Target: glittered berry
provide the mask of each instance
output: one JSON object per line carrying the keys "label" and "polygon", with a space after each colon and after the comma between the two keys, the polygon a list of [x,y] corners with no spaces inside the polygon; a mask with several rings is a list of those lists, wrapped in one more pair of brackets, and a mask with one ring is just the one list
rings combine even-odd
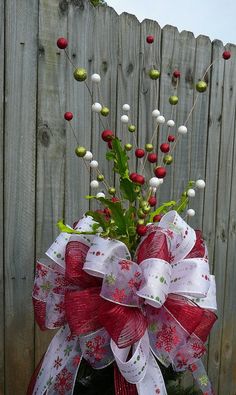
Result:
{"label": "glittered berry", "polygon": [[78,157],[84,157],[87,151],[85,147],[81,146],[77,146],[79,147],[76,147],[75,152]]}
{"label": "glittered berry", "polygon": [[167,143],[162,143],[160,146],[160,150],[164,153],[165,153],[169,152],[170,148],[169,144]]}
{"label": "glittered berry", "polygon": [[129,176],[130,180],[134,182],[135,182],[136,178],[138,174],[134,172],[135,173],[131,173]]}
{"label": "glittered berry", "polygon": [[174,142],[175,140],[175,136],[173,135],[169,135],[168,138],[169,143],[170,142]]}
{"label": "glittered berry", "polygon": [[141,158],[144,157],[145,153],[146,152],[142,149],[138,148],[135,150],[135,155],[137,158]]}
{"label": "glittered berry", "polygon": [[115,197],[112,197],[111,200],[113,203],[119,202],[120,201],[119,198]]}
{"label": "glittered berry", "polygon": [[148,152],[150,152],[154,149],[153,144],[149,143],[145,144],[145,150]]}
{"label": "glittered berry", "polygon": [[109,115],[109,108],[104,106],[104,108],[103,106],[100,112],[101,115],[105,117]]}
{"label": "glittered berry", "polygon": [[161,220],[162,216],[161,214],[157,214],[159,215],[155,215],[153,218],[153,222],[159,222]]}
{"label": "glittered berry", "polygon": [[87,71],[83,68],[76,68],[74,71],[74,75],[73,73],[75,80],[76,80],[80,82],[85,81],[87,77]]}
{"label": "glittered berry", "polygon": [[199,81],[196,85],[196,90],[201,93],[206,91],[207,87],[207,83],[204,81]]}
{"label": "glittered berry", "polygon": [[155,174],[157,178],[164,178],[166,175],[166,169],[164,167],[160,166],[156,167],[154,170],[154,174]]}
{"label": "glittered berry", "polygon": [[156,70],[157,69],[153,69],[149,71],[149,75],[151,79],[156,80],[160,77],[160,71]]}
{"label": "glittered berry", "polygon": [[147,227],[148,226],[144,225],[139,224],[136,229],[137,234],[140,236],[144,236],[146,234],[147,230]]}
{"label": "glittered berry", "polygon": [[155,196],[151,196],[148,200],[149,205],[152,207],[156,205],[157,201],[157,200]]}
{"label": "glittered berry", "polygon": [[103,140],[106,142],[111,141],[113,137],[113,132],[110,130],[105,130],[101,133],[103,134],[101,135]]}
{"label": "glittered berry", "polygon": [[180,78],[181,74],[179,70],[176,70],[173,72],[173,76],[176,78]]}
{"label": "glittered berry", "polygon": [[71,112],[66,112],[64,115],[64,119],[68,121],[71,121],[73,118],[73,113]]}
{"label": "glittered berry", "polygon": [[149,153],[147,158],[150,163],[156,163],[157,161],[157,154],[155,153]]}
{"label": "glittered berry", "polygon": [[134,182],[140,185],[143,185],[145,183],[145,179],[144,176],[143,176],[139,174],[137,174],[135,178],[135,181]]}
{"label": "glittered berry", "polygon": [[136,129],[135,125],[129,125],[128,128],[129,132],[133,133],[134,131],[135,133]]}
{"label": "glittered berry", "polygon": [[146,41],[148,44],[152,44],[154,41],[154,36],[153,35],[149,35],[146,37]]}
{"label": "glittered berry", "polygon": [[172,155],[166,154],[168,155],[165,155],[163,159],[163,163],[169,165],[173,162],[173,158]]}
{"label": "glittered berry", "polygon": [[174,95],[173,95],[169,97],[169,103],[172,105],[176,105],[178,102],[178,96]]}
{"label": "glittered berry", "polygon": [[58,37],[57,44],[58,48],[63,49],[64,49],[68,46],[68,42],[67,39],[66,39],[62,37],[60,37],[59,39]]}
{"label": "glittered berry", "polygon": [[224,51],[222,55],[223,59],[227,60],[230,59],[231,55],[231,52],[227,50],[225,51]]}
{"label": "glittered berry", "polygon": [[132,144],[128,143],[127,144],[126,143],[124,147],[126,151],[130,151],[132,148],[133,147]]}

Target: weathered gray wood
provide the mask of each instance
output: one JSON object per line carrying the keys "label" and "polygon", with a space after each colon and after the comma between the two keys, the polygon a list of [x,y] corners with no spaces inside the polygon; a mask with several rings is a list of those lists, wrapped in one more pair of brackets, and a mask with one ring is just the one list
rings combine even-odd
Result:
{"label": "weathered gray wood", "polygon": [[[158,108],[159,102],[159,88],[160,80],[151,80],[148,74],[150,70],[154,67],[160,71],[161,65],[160,66],[161,51],[161,29],[157,22],[146,19],[141,23],[140,46],[140,70],[139,93],[138,132],[139,130],[138,141],[140,147],[144,148],[146,143],[151,142],[156,124],[152,117],[152,111],[156,108]],[[149,163],[146,159],[145,170],[145,175],[147,180],[154,176],[153,171],[154,165]],[[154,35],[154,44],[147,44],[146,39],[148,35]],[[155,153],[157,146],[157,138],[154,138]]]}
{"label": "weathered gray wood", "polygon": [[[0,59],[0,158],[1,156],[0,165],[0,221],[2,225],[3,223],[3,165],[4,139],[3,141],[4,131],[4,4],[2,1],[0,4],[0,52],[2,55]],[[3,252],[4,248],[3,241],[3,225],[0,232],[0,271],[0,393],[4,391],[4,261]]]}
{"label": "weathered gray wood", "polygon": [[[221,370],[221,356],[223,320],[224,310],[224,295],[226,288],[227,250],[229,221],[230,207],[231,173],[233,156],[234,130],[236,92],[232,87],[232,83],[235,73],[235,60],[233,59],[229,62],[225,62],[223,94],[222,117],[219,158],[218,187],[216,218],[216,235],[214,253],[214,273],[216,276],[216,282],[218,293],[218,315],[220,318],[216,324],[215,329],[211,335],[209,345],[210,350],[209,365],[209,373],[212,378],[215,385],[216,391],[219,390],[219,381]],[[230,304],[230,301],[225,302]]]}
{"label": "weathered gray wood", "polygon": [[[220,138],[221,125],[222,101],[223,100],[222,93],[223,84],[224,62],[219,60],[223,51],[223,45],[221,41],[214,41],[212,47],[212,61],[216,61],[212,67],[211,80],[211,84],[209,88],[210,94],[209,120],[207,141],[206,164],[205,174],[206,186],[204,196],[203,225],[203,234],[208,246],[210,268],[212,272],[214,265],[214,247],[215,239],[216,221],[217,199],[218,190],[217,179],[219,158]],[[214,350],[210,348],[209,352],[207,356],[208,362],[208,367],[211,379],[215,380],[215,377],[212,377],[212,372],[214,372],[215,360]],[[218,330],[214,327],[213,333]],[[215,341],[217,341],[217,331],[216,333]]]}
{"label": "weathered gray wood", "polygon": [[[36,243],[36,258],[41,257],[55,238],[58,233],[56,226],[57,221],[64,217],[64,183],[65,161],[65,122],[63,117],[65,110],[65,92],[66,62],[64,51],[57,48],[56,43],[58,37],[67,36],[67,7],[63,8],[62,4],[55,0],[40,0],[39,5],[39,38],[38,49],[39,53],[38,66],[38,109],[37,118],[38,122],[37,129],[37,194]],[[40,359],[47,348],[48,343],[52,335],[51,330],[43,333],[36,327],[35,352],[35,363],[37,364]]]}
{"label": "weathered gray wood", "polygon": [[31,296],[34,268],[34,255],[35,251],[34,240],[35,218],[35,159],[36,99],[37,77],[37,43],[38,21],[38,2],[34,0],[27,2],[20,0],[16,2],[5,2],[5,26],[6,42],[5,53],[6,58],[5,65],[5,144],[4,148],[5,154],[4,205],[5,269],[5,395],[17,394],[22,395],[26,393],[27,386],[34,363],[34,320],[31,301]]}
{"label": "weathered gray wood", "polygon": [[[210,82],[211,69],[206,73],[207,68],[211,65],[211,43],[210,38],[202,35],[197,37],[196,42],[195,60],[194,83],[194,89],[197,82],[203,79],[208,83],[208,87],[207,91],[198,95],[198,93],[195,88],[194,99],[197,99],[196,105],[193,112],[192,119],[192,130],[190,131],[191,145],[190,168],[190,180],[205,179],[206,156],[207,144],[208,120],[210,89]],[[194,198],[190,198],[189,208],[193,208],[196,212],[196,215],[188,222],[196,229],[202,229],[202,219],[204,196],[204,191],[200,190],[196,190],[196,195]]]}
{"label": "weathered gray wood", "polygon": [[[226,69],[225,72],[228,77],[225,81],[224,88],[224,92],[223,125],[230,130],[229,140],[225,146],[225,152],[229,151],[230,156],[232,150],[228,148],[231,141],[234,151],[232,157],[229,156],[225,165],[228,181],[231,182],[231,190],[229,185],[227,196],[230,200],[229,205],[227,254],[225,265],[225,285],[224,294],[221,294],[222,288],[219,289],[218,296],[218,301],[222,306],[223,310],[222,323],[222,335],[220,359],[219,393],[226,393],[235,394],[236,384],[236,357],[235,353],[236,347],[235,333],[236,329],[236,315],[235,292],[236,277],[235,258],[236,232],[236,171],[235,167],[236,159],[236,124],[235,120],[236,100],[236,86],[235,88],[233,73],[235,73],[236,59],[235,61],[236,51],[236,45],[229,45],[228,47],[232,54],[232,59],[230,63],[225,65]],[[222,214],[227,214],[222,206]],[[224,117],[225,110],[225,119]]]}
{"label": "weathered gray wood", "polygon": [[[116,134],[124,141],[128,143],[130,142],[135,147],[134,138],[128,130],[127,125],[123,125],[120,120],[121,115],[127,113],[122,110],[123,104],[127,103],[131,106],[130,117],[130,122],[136,126],[136,138],[138,141],[138,136],[141,132],[138,127],[139,85],[139,69],[140,65],[139,61],[140,57],[139,51],[140,43],[140,24],[135,16],[124,13],[119,16],[119,42],[118,65],[118,78],[117,82],[118,86],[117,95],[117,117]],[[133,155],[131,153],[130,168],[131,172],[135,170],[136,162]]]}

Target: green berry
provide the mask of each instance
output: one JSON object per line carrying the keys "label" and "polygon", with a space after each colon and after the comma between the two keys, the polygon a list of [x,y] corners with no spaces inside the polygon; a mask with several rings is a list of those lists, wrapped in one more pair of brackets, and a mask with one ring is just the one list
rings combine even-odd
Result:
{"label": "green berry", "polygon": [[117,190],[113,187],[111,187],[108,189],[108,193],[111,195],[115,195],[116,191]]}
{"label": "green berry", "polygon": [[87,73],[85,69],[83,68],[76,68],[74,71],[74,77],[76,80],[82,82],[80,81],[85,81],[87,77]]}
{"label": "green berry", "polygon": [[135,125],[129,125],[128,128],[129,132],[133,132],[132,133],[136,131],[136,129]]}
{"label": "green berry", "polygon": [[76,146],[75,152],[78,157],[84,157],[87,151],[85,147],[79,146],[77,148]]}
{"label": "green berry", "polygon": [[108,116],[109,112],[109,108],[107,107],[102,107],[102,108],[100,112],[101,115],[105,117]]}
{"label": "green berry", "polygon": [[169,99],[169,103],[172,105],[176,105],[178,102],[178,96],[172,95],[174,96],[170,96]]}
{"label": "green berry", "polygon": [[101,182],[102,181],[104,180],[104,175],[100,174],[98,174],[97,177],[97,181]]}
{"label": "green berry", "polygon": [[160,72],[158,70],[154,69],[153,69],[149,71],[149,75],[151,79],[156,80],[160,77]]}
{"label": "green berry", "polygon": [[130,151],[132,148],[133,147],[132,144],[126,143],[128,144],[124,144],[126,145],[124,146],[126,151]]}
{"label": "green berry", "polygon": [[154,148],[152,144],[148,143],[146,144],[145,145],[145,149],[147,152],[151,152],[153,149]]}
{"label": "green berry", "polygon": [[199,81],[196,85],[196,90],[199,92],[205,92],[207,88],[207,85],[205,81]]}

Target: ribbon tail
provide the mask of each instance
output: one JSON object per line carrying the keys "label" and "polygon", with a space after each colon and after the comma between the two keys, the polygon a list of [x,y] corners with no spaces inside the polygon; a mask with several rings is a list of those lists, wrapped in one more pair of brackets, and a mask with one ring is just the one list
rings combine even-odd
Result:
{"label": "ribbon tail", "polygon": [[140,382],[136,384],[138,395],[148,395],[152,394],[167,395],[164,379],[158,364],[151,352],[150,351],[147,370],[144,379]]}
{"label": "ribbon tail", "polygon": [[200,360],[197,361],[193,364],[189,366],[190,371],[191,371],[196,384],[198,387],[203,393],[204,394],[211,395],[215,395],[212,385],[208,377],[204,366],[202,360],[198,359]]}
{"label": "ribbon tail", "polygon": [[121,374],[116,364],[114,364],[114,379],[115,395],[137,395],[137,391],[136,386],[135,384],[132,384],[126,381],[124,377]]}
{"label": "ribbon tail", "polygon": [[82,358],[82,354],[79,345],[79,340],[77,336],[76,337],[71,335],[69,327],[67,325],[59,330],[52,340],[45,355],[40,368],[37,379],[35,381],[34,388],[32,388],[30,395],[44,395],[45,393],[48,395],[57,395],[61,393],[64,395],[72,395],[77,372]]}

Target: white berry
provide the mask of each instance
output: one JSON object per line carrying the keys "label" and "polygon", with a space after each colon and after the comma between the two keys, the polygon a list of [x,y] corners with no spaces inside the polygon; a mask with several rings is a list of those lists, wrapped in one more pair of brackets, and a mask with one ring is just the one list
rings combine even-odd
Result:
{"label": "white berry", "polygon": [[90,183],[91,188],[98,188],[99,186],[99,182],[96,180],[92,180]]}
{"label": "white berry", "polygon": [[189,189],[187,192],[187,196],[190,197],[195,197],[195,190],[193,189]]}
{"label": "white berry", "polygon": [[129,117],[126,115],[122,115],[121,118],[121,122],[127,124],[129,121]]}
{"label": "white berry", "polygon": [[150,188],[151,187],[155,188],[158,187],[160,184],[160,179],[156,177],[152,177],[149,181]]}
{"label": "white berry", "polygon": [[159,184],[163,184],[164,180],[165,179],[161,178],[159,180]]}
{"label": "white berry", "polygon": [[96,102],[96,104],[95,102],[92,106],[92,111],[98,113],[100,113],[102,109],[102,105],[101,104]]}
{"label": "white berry", "polygon": [[92,82],[99,83],[101,80],[101,78],[99,74],[93,73],[95,74],[92,74],[91,78]]}
{"label": "white berry", "polygon": [[97,193],[96,197],[99,198],[105,198],[105,194],[102,192],[98,192],[100,193]]}
{"label": "white berry", "polygon": [[95,160],[94,160],[90,162],[90,167],[93,168],[97,168],[98,166],[98,162]]}
{"label": "white berry", "polygon": [[86,160],[91,160],[93,158],[93,154],[89,151],[86,151],[86,153],[84,157],[82,158]]}
{"label": "white berry", "polygon": [[158,124],[164,124],[165,123],[165,119],[164,116],[159,115],[156,120]]}
{"label": "white berry", "polygon": [[195,214],[195,210],[193,209],[188,209],[187,211],[187,215],[191,217],[193,217]]}
{"label": "white berry", "polygon": [[154,109],[152,112],[152,117],[153,117],[157,118],[160,114],[160,111],[158,109]]}
{"label": "white berry", "polygon": [[178,129],[178,133],[182,134],[186,134],[187,132],[187,127],[185,125],[181,125]]}
{"label": "white berry", "polygon": [[168,120],[167,122],[167,126],[170,127],[174,127],[175,126],[175,122],[172,120]]}
{"label": "white berry", "polygon": [[124,104],[122,108],[124,111],[129,111],[130,109],[130,105],[128,104]]}
{"label": "white berry", "polygon": [[195,184],[198,189],[204,189],[205,187],[205,181],[201,179],[197,180]]}

